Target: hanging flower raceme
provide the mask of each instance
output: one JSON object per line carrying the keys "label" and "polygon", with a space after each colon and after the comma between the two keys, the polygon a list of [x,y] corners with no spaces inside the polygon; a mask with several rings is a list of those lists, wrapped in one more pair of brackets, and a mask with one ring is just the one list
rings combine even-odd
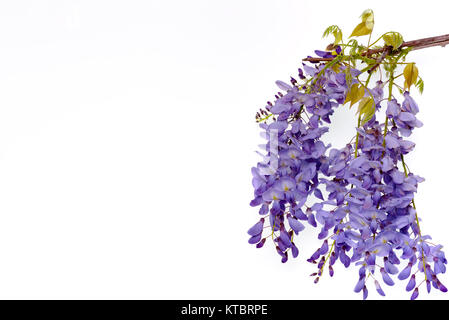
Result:
{"label": "hanging flower raceme", "polygon": [[[369,280],[380,296],[385,295],[382,285],[393,286],[398,281],[407,281],[406,290],[412,291],[411,299],[416,299],[424,282],[428,293],[433,288],[446,292],[446,288],[437,277],[446,270],[447,261],[440,246],[430,242],[430,236],[422,234],[414,198],[419,184],[424,179],[410,171],[405,162],[405,157],[416,145],[409,139],[414,129],[422,127],[422,122],[416,118],[419,108],[408,91],[413,83],[422,89],[422,79],[418,79],[417,68],[403,72],[405,78],[404,89],[396,83],[395,72],[399,59],[404,59],[409,50],[392,51],[402,39],[398,33],[391,33],[389,38],[384,35],[385,47],[368,57],[365,48],[353,40],[341,45],[341,31],[334,25],[325,32],[334,35],[336,40],[327,51],[314,51],[320,57],[304,59],[317,63],[310,65],[304,64],[298,71],[298,80],[292,77],[289,84],[280,81],[276,82],[281,91],[276,94],[276,99],[255,115],[266,141],[260,153],[262,161],[252,168],[254,195],[251,206],[259,208],[260,219],[248,231],[250,243],[261,249],[269,239],[285,264],[290,256],[296,258],[305,246],[296,242],[296,236],[309,225],[319,228],[320,245],[307,260],[318,267],[312,275],[316,284],[326,268],[332,277],[335,263],[340,262],[347,268],[353,265],[358,269],[355,279],[354,291],[362,293],[364,299],[368,297]],[[332,148],[320,139],[328,130],[334,110],[348,103],[352,106],[358,102],[358,120],[354,139],[341,149]],[[372,88],[369,82],[375,73],[387,75],[388,81],[377,80]],[[372,12],[367,10],[361,18],[371,23]],[[358,68],[357,60],[369,65]],[[351,48],[346,56],[343,48]]]}

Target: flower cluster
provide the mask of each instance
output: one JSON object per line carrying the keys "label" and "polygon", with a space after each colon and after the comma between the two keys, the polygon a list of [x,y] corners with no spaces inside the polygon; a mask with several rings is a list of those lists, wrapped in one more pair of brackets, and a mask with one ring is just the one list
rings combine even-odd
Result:
{"label": "flower cluster", "polygon": [[[302,209],[310,194],[324,201],[319,185],[318,175],[320,171],[329,169],[325,166],[327,162],[326,150],[330,147],[324,144],[320,138],[328,129],[323,123],[329,123],[334,108],[344,101],[347,88],[344,73],[337,73],[331,70],[324,70],[305,66],[306,73],[312,77],[323,70],[325,75],[314,84],[314,88],[323,88],[306,94],[297,84],[297,80],[291,79],[292,86],[278,80],[277,85],[287,93],[278,93],[276,102],[268,104],[267,109],[273,117],[271,124],[261,123],[261,127],[265,132],[266,143],[265,148],[264,160],[252,169],[255,198],[251,202],[251,206],[260,206],[259,214],[269,217],[270,235],[276,245],[276,250],[281,255],[283,263],[287,261],[289,250],[294,258],[298,255],[298,249],[293,240],[293,234],[301,232],[305,227],[299,220],[306,221],[313,226],[318,226],[312,208],[308,208],[304,213]],[[249,242],[261,247],[269,236],[262,237],[264,226],[265,218],[261,218],[259,222],[248,231],[251,236]],[[299,68],[299,77],[305,79],[303,71]]]}
{"label": "flower cluster", "polygon": [[[291,78],[291,85],[278,81],[277,85],[285,92],[277,94],[274,103],[270,103],[256,116],[267,140],[261,162],[252,168],[254,195],[251,205],[259,207],[260,220],[248,231],[250,242],[260,249],[270,237],[282,262],[286,262],[289,256],[298,257],[299,250],[294,237],[304,230],[306,224],[321,228],[317,238],[323,242],[307,261],[317,265],[317,270],[313,275],[316,283],[323,274],[324,268],[328,268],[330,276],[334,275],[333,265],[339,260],[346,268],[353,264],[359,268],[354,291],[362,292],[364,300],[368,294],[367,279],[371,278],[378,293],[384,295],[380,281],[389,286],[395,285],[392,277],[397,276],[399,280],[407,280],[406,291],[412,291],[411,299],[418,297],[420,284],[426,283],[428,293],[433,288],[446,292],[446,287],[438,280],[438,275],[445,272],[447,261],[440,246],[429,242],[430,237],[421,233],[414,198],[418,185],[423,179],[409,170],[403,157],[414,149],[414,143],[407,139],[415,128],[423,126],[416,116],[419,108],[408,92],[404,90],[400,103],[390,93],[388,99],[383,98],[385,83],[379,80],[371,90],[359,80],[360,71],[346,66],[331,66],[327,64],[320,64],[314,67],[304,65],[304,71],[299,68],[299,81]],[[332,149],[321,140],[322,135],[327,132],[334,109],[344,104],[353,85],[362,87],[363,96],[373,101],[373,113],[357,127],[355,140],[340,149]],[[382,103],[386,104],[385,120],[378,120],[377,116],[382,107]],[[330,54],[317,51],[318,55],[324,57]]]}

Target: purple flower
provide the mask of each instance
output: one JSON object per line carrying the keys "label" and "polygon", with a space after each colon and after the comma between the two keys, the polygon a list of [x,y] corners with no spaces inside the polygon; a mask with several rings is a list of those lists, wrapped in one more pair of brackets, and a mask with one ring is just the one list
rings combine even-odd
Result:
{"label": "purple flower", "polygon": [[292,89],[292,86],[289,85],[282,81],[279,80],[275,82],[278,87],[283,90],[287,91]]}
{"label": "purple flower", "polygon": [[319,252],[321,255],[325,255],[328,251],[329,249],[328,242],[329,241],[325,240],[322,245],[319,251]]}
{"label": "purple flower", "polygon": [[282,244],[284,244],[286,248],[290,248],[292,245],[291,239],[289,234],[284,230],[282,230],[280,231],[280,235],[279,237],[282,242]]}
{"label": "purple flower", "polygon": [[437,283],[439,290],[443,292],[447,292],[448,291],[446,287],[440,282],[438,281]]}
{"label": "purple flower", "polygon": [[397,267],[393,264],[387,260],[387,259],[385,256],[384,267],[387,273],[392,274],[397,274],[399,272]]}
{"label": "purple flower", "polygon": [[264,224],[264,220],[262,217],[255,225],[248,230],[248,234],[252,236],[258,235],[258,234],[262,233]]}
{"label": "purple flower", "polygon": [[380,272],[382,276],[382,278],[385,284],[390,285],[388,286],[393,286],[394,284],[394,282],[393,281],[385,270],[384,268],[380,268]]}
{"label": "purple flower", "polygon": [[299,251],[295,244],[293,243],[292,242],[291,251],[292,249],[292,254],[293,258],[296,258],[298,256],[299,252]]}
{"label": "purple flower", "polygon": [[405,91],[404,94],[404,100],[402,104],[403,109],[414,114],[417,114],[419,111],[419,109],[416,103],[411,97],[409,93],[410,92]]}
{"label": "purple flower", "polygon": [[281,192],[285,192],[294,190],[296,186],[296,182],[293,178],[289,177],[283,177],[278,181],[276,182],[275,187],[276,190]]}
{"label": "purple flower", "polygon": [[303,229],[304,231],[305,226],[300,222],[294,218],[289,216],[288,218],[288,222],[290,226],[296,234],[299,234]]}
{"label": "purple flower", "polygon": [[365,276],[361,276],[354,289],[354,292],[358,293],[359,292],[362,290],[365,285]]}
{"label": "purple flower", "polygon": [[398,139],[393,136],[389,134],[385,137],[385,141],[387,148],[392,149],[394,149],[400,147],[400,145]]}
{"label": "purple flower", "polygon": [[402,270],[398,276],[399,279],[402,280],[406,279],[410,276],[412,265],[411,263],[407,263],[409,264]]}
{"label": "purple flower", "polygon": [[410,299],[413,300],[414,300],[418,297],[419,293],[419,292],[418,288],[415,288],[412,294]]}
{"label": "purple flower", "polygon": [[282,200],[284,197],[283,193],[273,188],[272,188],[264,192],[262,196],[263,200],[268,201]]}
{"label": "purple flower", "polygon": [[317,225],[315,218],[313,214],[309,214],[307,218],[308,223],[314,227],[318,226]]}
{"label": "purple flower", "polygon": [[368,290],[366,286],[364,286],[363,289],[363,300],[366,300],[368,296]]}
{"label": "purple flower", "polygon": [[385,296],[385,294],[380,285],[378,281],[377,280],[373,281],[375,282],[375,286],[377,291],[381,296]]}
{"label": "purple flower", "polygon": [[319,56],[320,57],[327,58],[331,58],[336,56],[331,53],[332,52],[327,51],[315,50],[315,54]]}
{"label": "purple flower", "polygon": [[331,265],[329,265],[329,273],[330,277],[333,277],[334,273],[334,271]]}
{"label": "purple flower", "polygon": [[410,278],[410,279],[406,287],[406,290],[409,291],[413,290],[414,289],[416,284],[415,275],[412,275]]}
{"label": "purple flower", "polygon": [[258,235],[255,235],[251,237],[250,238],[248,241],[248,243],[253,244],[254,244],[258,243],[261,239],[261,234],[256,234]]}
{"label": "purple flower", "polygon": [[389,118],[396,118],[400,113],[400,106],[395,99],[393,99],[389,101],[388,100],[386,113]]}
{"label": "purple flower", "polygon": [[342,263],[346,268],[349,267],[350,263],[351,262],[349,257],[346,254],[344,250],[341,250],[340,253],[339,257],[341,262],[342,262]]}
{"label": "purple flower", "polygon": [[266,238],[262,238],[260,242],[258,244],[257,242],[256,248],[262,248],[266,241]]}

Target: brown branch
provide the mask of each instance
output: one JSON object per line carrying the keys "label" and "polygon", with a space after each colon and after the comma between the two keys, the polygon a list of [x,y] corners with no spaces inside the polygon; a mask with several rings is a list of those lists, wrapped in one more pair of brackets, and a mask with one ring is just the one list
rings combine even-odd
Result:
{"label": "brown branch", "polygon": [[[412,50],[416,50],[436,46],[440,46],[444,47],[445,45],[449,44],[449,34],[444,35],[420,39],[404,42],[402,44],[398,49],[392,52],[392,54],[398,54],[400,49],[408,47],[412,47]],[[369,49],[362,53],[362,56],[370,57],[375,54],[391,50],[391,46],[385,46],[381,48]],[[308,57],[310,58],[304,58],[303,61],[316,62],[331,61],[335,58]]]}
{"label": "brown branch", "polygon": [[307,57],[309,58],[305,58],[301,60],[304,61],[315,62],[328,61],[332,61],[334,58],[333,57],[331,58],[312,57]]}

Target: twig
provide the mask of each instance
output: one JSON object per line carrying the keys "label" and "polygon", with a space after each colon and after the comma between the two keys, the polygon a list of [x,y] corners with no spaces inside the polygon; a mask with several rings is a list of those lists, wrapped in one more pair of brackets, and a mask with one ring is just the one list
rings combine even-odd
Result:
{"label": "twig", "polygon": [[331,61],[335,58],[332,58],[334,57],[328,58],[312,57],[307,57],[309,58],[304,58],[303,61],[316,62],[327,61]]}

